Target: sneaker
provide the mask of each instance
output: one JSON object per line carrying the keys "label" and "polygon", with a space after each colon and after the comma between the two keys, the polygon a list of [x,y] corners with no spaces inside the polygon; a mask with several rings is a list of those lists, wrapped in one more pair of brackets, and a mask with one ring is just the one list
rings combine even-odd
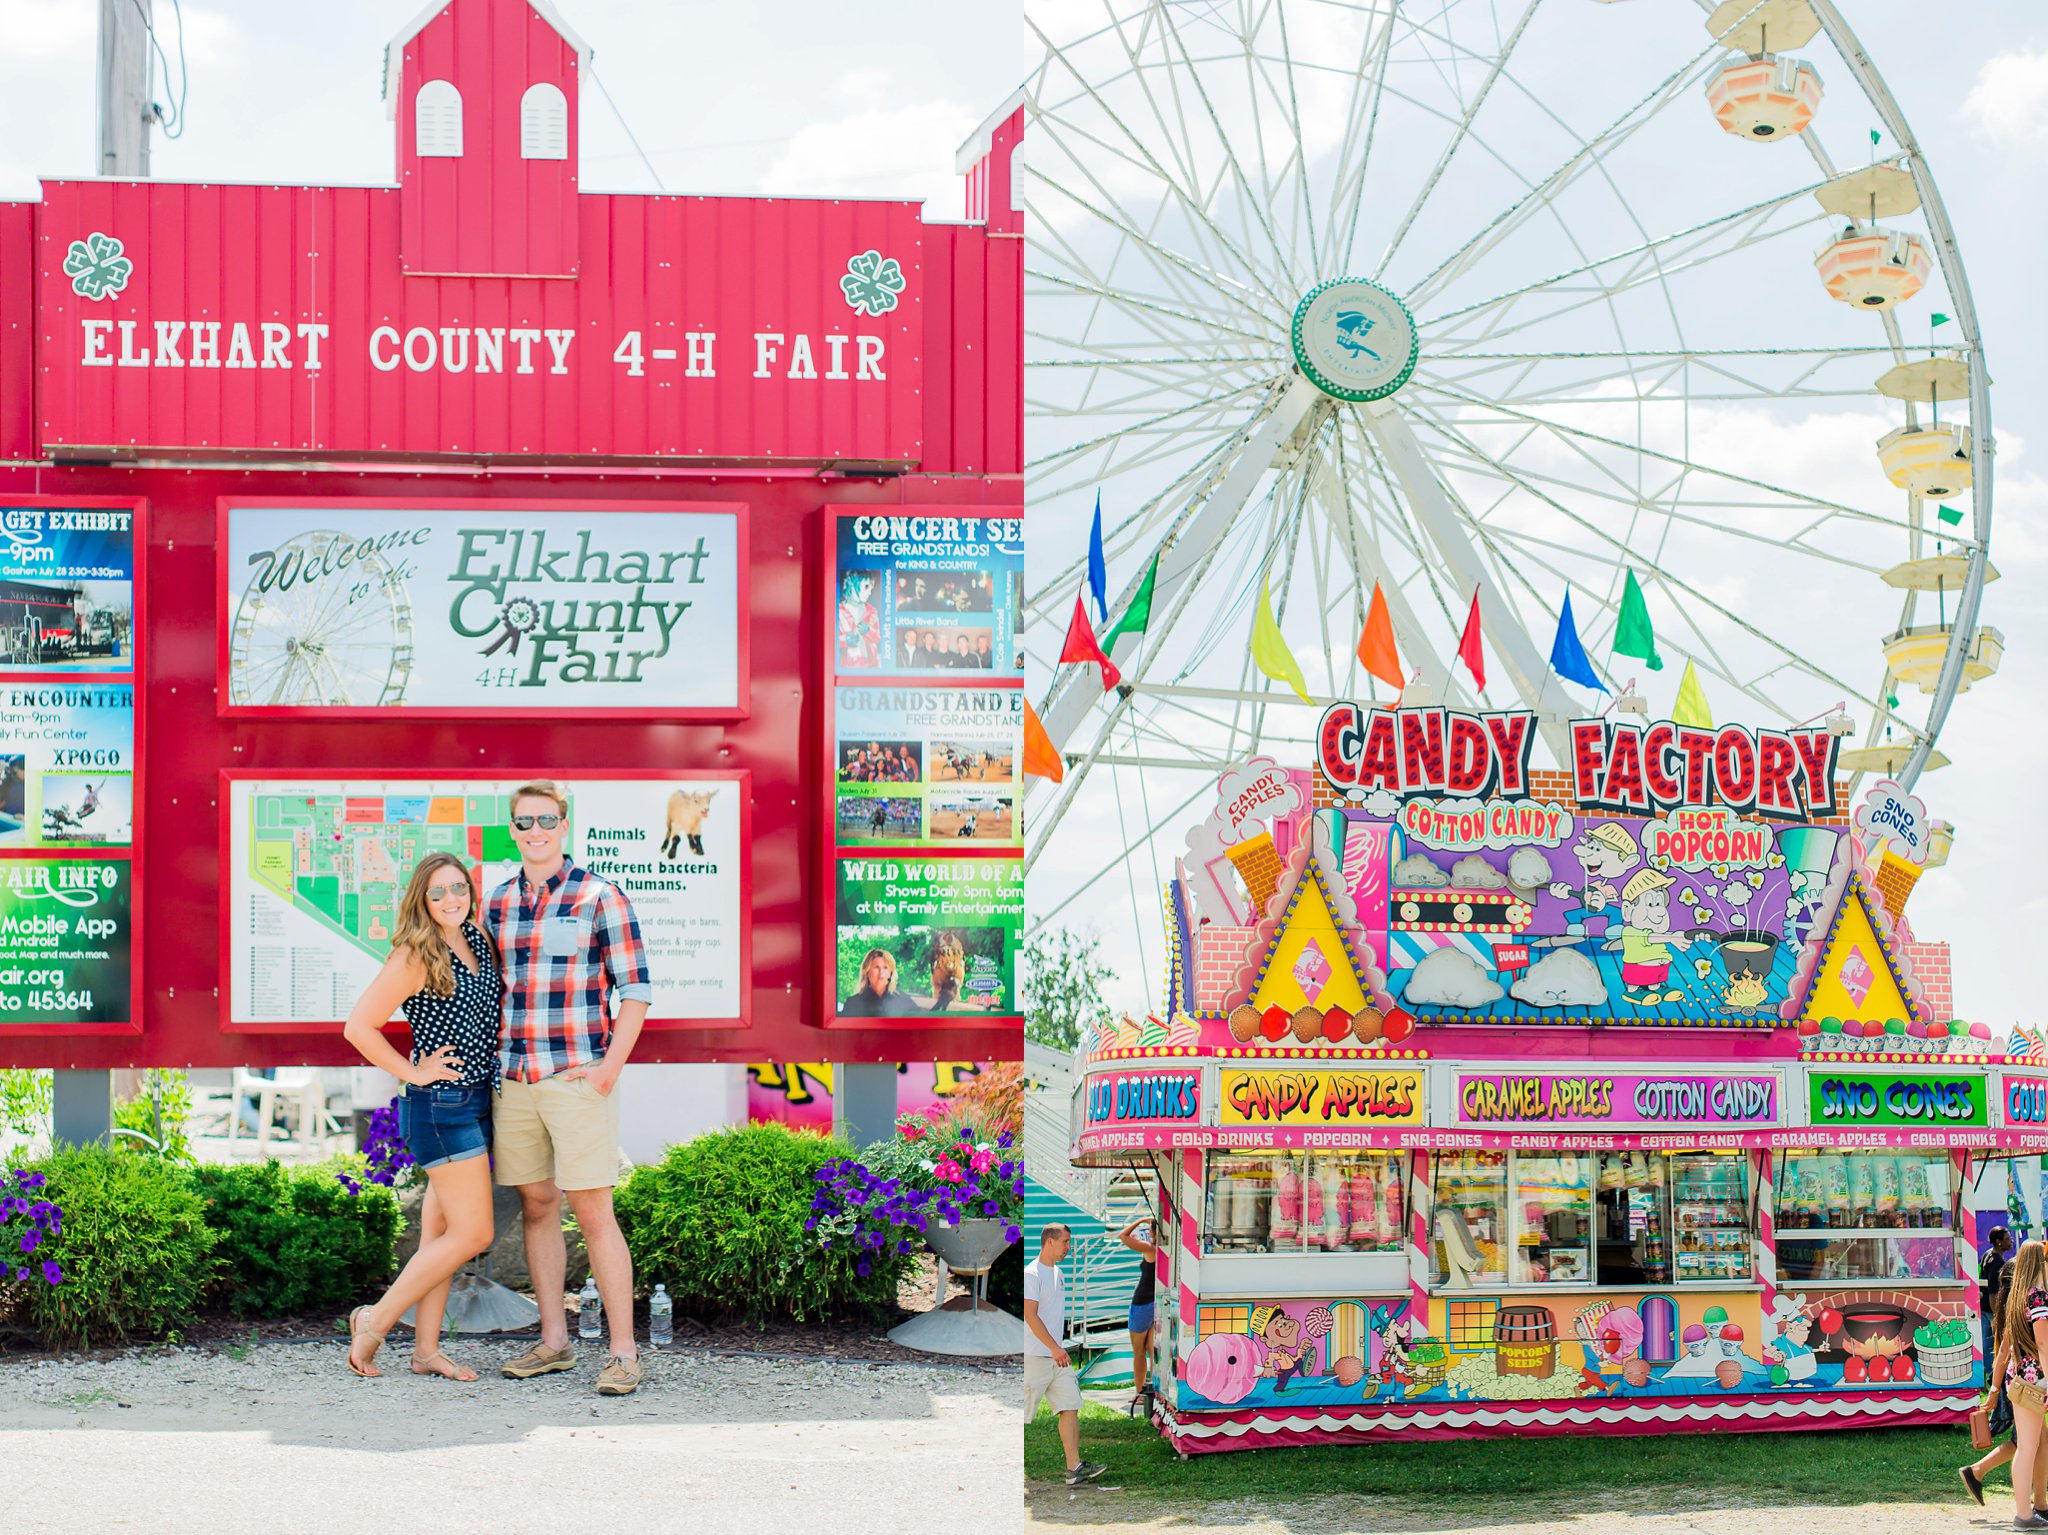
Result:
{"label": "sneaker", "polygon": [[542,1374],[573,1369],[576,1363],[573,1349],[566,1348],[555,1350],[537,1341],[530,1349],[503,1364],[500,1371],[505,1377],[515,1379],[528,1379]]}
{"label": "sneaker", "polygon": [[1978,1506],[1985,1506],[1981,1479],[1976,1475],[1971,1467],[1965,1467],[1960,1469],[1958,1474],[1968,1494]]}
{"label": "sneaker", "polygon": [[2011,1528],[2022,1530],[2031,1530],[2048,1529],[2048,1519],[2044,1519],[2037,1513],[2033,1513],[2024,1518],[2014,1518],[2011,1522]]}
{"label": "sneaker", "polygon": [[599,1395],[618,1396],[632,1394],[641,1383],[642,1371],[638,1359],[612,1355],[597,1378],[596,1390]]}
{"label": "sneaker", "polygon": [[1084,1462],[1067,1471],[1065,1480],[1068,1486],[1077,1486],[1100,1477],[1106,1472],[1106,1465]]}

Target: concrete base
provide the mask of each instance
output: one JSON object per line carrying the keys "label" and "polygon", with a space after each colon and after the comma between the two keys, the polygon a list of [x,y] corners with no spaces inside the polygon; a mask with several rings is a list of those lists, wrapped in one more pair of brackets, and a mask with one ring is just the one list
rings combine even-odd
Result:
{"label": "concrete base", "polygon": [[977,1309],[969,1310],[969,1301],[966,1297],[915,1317],[889,1332],[890,1341],[915,1350],[951,1355],[980,1357],[1022,1354],[1027,1331],[1022,1319],[984,1300]]}
{"label": "concrete base", "polygon": [[[485,1276],[465,1271],[452,1278],[444,1326],[460,1334],[472,1334],[515,1331],[537,1325],[540,1311],[534,1301]],[[413,1325],[414,1313],[410,1308],[400,1320],[408,1326]]]}

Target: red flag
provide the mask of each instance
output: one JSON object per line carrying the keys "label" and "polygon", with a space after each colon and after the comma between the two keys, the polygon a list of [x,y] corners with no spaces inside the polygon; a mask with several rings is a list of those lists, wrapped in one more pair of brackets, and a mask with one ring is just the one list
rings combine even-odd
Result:
{"label": "red flag", "polygon": [[1475,587],[1475,593],[1457,653],[1473,677],[1477,688],[1483,690],[1485,683],[1484,658],[1482,644],[1482,627],[1478,591]]}
{"label": "red flag", "polygon": [[1358,657],[1368,673],[1398,691],[1402,688],[1404,680],[1389,611],[1381,586],[1376,581],[1364,627],[1357,648]]}
{"label": "red flag", "polygon": [[1027,698],[1025,702],[1023,771],[1028,775],[1042,777],[1054,782],[1062,782],[1064,777],[1064,764],[1041,720]]}
{"label": "red flag", "polygon": [[1100,648],[1087,618],[1082,595],[1077,594],[1076,604],[1059,660],[1064,663],[1093,661],[1100,667],[1104,692],[1115,688],[1121,680],[1121,672]]}

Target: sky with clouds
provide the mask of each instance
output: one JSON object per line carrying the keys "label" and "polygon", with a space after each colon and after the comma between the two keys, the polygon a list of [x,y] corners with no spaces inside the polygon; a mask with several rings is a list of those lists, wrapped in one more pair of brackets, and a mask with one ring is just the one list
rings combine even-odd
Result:
{"label": "sky with clouds", "polygon": [[[1920,935],[1952,942],[1959,1012],[1996,1023],[2043,1021],[2032,978],[2048,903],[2029,795],[2048,751],[2048,643],[2048,539],[2048,448],[2039,425],[2048,396],[2048,359],[2039,343],[2043,294],[2039,253],[2048,218],[2037,192],[2048,172],[2048,8],[2012,0],[1949,8],[1935,28],[1924,5],[1901,0],[1863,0],[1847,10],[1932,166],[1959,241],[1986,342],[1999,449],[1992,559],[2004,578],[1987,588],[1982,619],[2005,633],[2003,670],[1959,699],[1940,743],[1955,763],[1920,782],[1931,813],[1958,826],[1955,858],[1916,890],[1908,913]],[[1171,809],[1197,780],[1131,768],[1101,771],[1036,863],[1029,893],[1034,920],[1059,907],[1058,924],[1096,931],[1117,974],[1109,1000],[1132,1011],[1160,1006],[1158,883],[1209,800],[1201,798],[1126,866],[1104,856]],[[1894,505],[1875,463],[1873,437],[1898,421],[1896,405],[1870,401],[1750,404],[1708,412],[1696,457],[1743,462],[1758,474],[1859,505]],[[1835,607],[1842,615],[1844,673],[1868,689],[1876,680],[1875,638],[1896,620],[1896,602],[1871,578],[1851,571],[1789,591],[1777,562],[1755,555],[1751,566],[1714,572],[1714,590],[1767,624],[1778,602]],[[1753,344],[1779,326],[1858,319],[1822,296],[1800,249],[1776,258],[1794,277],[1687,290],[1686,334],[1710,344]],[[1813,170],[1796,151],[1743,145],[1723,136],[1691,92],[1669,110],[1700,130],[1653,188],[1652,234],[1720,210],[1709,189],[1726,167]],[[1575,105],[1568,70],[1590,64],[1608,82],[1654,84],[1652,66],[1630,50],[1639,29],[1668,7],[1660,0],[1623,0],[1620,5],[1563,7],[1576,32],[1575,50],[1519,56],[1562,72],[1547,77],[1566,113]],[[1084,551],[1093,489],[1078,485],[1057,496],[1042,478],[1031,495],[1033,590]],[[1860,152],[1867,110],[1842,62],[1819,39],[1810,48],[1829,91],[1820,108],[1837,161]],[[1026,13],[1053,34],[1088,24],[1100,0],[1031,0]],[[1315,636],[1297,628],[1290,635],[1316,693],[1326,694]],[[1478,199],[1444,209],[1451,227],[1478,228],[1494,210]],[[1128,515],[1139,486],[1111,480],[1104,521]],[[1145,552],[1134,549],[1111,569],[1112,592],[1142,569]],[[1676,676],[1668,670],[1646,686],[1654,712],[1666,710]],[[1926,336],[1926,299],[1901,314],[1909,340]],[[1240,655],[1250,624],[1248,609],[1229,616]],[[1798,716],[1826,711],[1835,699],[1814,695]],[[1512,25],[1522,6],[1495,7],[1500,26]],[[1817,231],[1788,237],[1794,247],[1819,243]],[[1031,691],[1041,697],[1047,672],[1037,667]],[[1451,176],[1440,201],[1460,196]]]}

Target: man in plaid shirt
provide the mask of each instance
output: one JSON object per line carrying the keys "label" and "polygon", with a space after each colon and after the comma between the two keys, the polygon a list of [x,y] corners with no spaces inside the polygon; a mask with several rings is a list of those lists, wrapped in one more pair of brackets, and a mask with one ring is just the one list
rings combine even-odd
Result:
{"label": "man in plaid shirt", "polygon": [[564,1193],[578,1221],[607,1318],[611,1356],[596,1380],[599,1395],[630,1395],[642,1378],[633,1330],[633,1266],[612,1206],[619,1155],[617,1082],[641,1030],[652,995],[646,952],[631,904],[620,889],[565,857],[568,800],[553,782],[524,783],[511,798],[512,835],[523,860],[519,873],[490,892],[484,911],[499,950],[506,988],[494,1140],[496,1182],[518,1187],[522,1199],[525,1246],[542,1328],[541,1342],[503,1366],[503,1374],[517,1380],[574,1367],[563,1303],[566,1251],[561,1221]]}

